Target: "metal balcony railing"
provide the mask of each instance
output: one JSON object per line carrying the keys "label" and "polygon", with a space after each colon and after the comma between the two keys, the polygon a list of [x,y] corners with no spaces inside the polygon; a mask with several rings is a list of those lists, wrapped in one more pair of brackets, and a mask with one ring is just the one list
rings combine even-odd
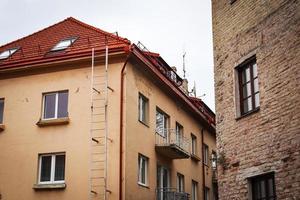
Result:
{"label": "metal balcony railing", "polygon": [[[176,159],[177,158],[188,158],[190,155],[190,140],[184,137],[174,129],[156,129],[156,147],[163,153],[167,153],[172,157]],[[177,151],[177,155],[176,157],[176,153]]]}
{"label": "metal balcony railing", "polygon": [[189,194],[185,192],[180,192],[175,188],[157,188],[156,191],[157,200],[189,200]]}

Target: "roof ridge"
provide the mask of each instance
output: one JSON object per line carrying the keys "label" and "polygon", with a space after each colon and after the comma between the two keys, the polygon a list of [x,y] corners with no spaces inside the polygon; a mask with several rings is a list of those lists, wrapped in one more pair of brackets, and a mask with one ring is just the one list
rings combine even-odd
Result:
{"label": "roof ridge", "polygon": [[87,27],[85,28],[89,28],[101,33],[109,36],[115,39],[120,40],[123,42],[127,43],[131,43],[130,42],[128,39],[118,36],[115,35],[111,33],[105,31],[101,29],[94,26],[90,25],[75,18],[71,17],[70,17],[67,19],[74,21],[72,22],[79,23],[77,24]]}
{"label": "roof ridge", "polygon": [[53,24],[38,31],[32,33],[26,36],[20,38],[16,40],[12,41],[0,46],[0,48],[2,48],[16,42],[23,40],[39,33],[50,28],[62,23],[70,19],[71,18],[73,17],[69,17],[59,22]]}

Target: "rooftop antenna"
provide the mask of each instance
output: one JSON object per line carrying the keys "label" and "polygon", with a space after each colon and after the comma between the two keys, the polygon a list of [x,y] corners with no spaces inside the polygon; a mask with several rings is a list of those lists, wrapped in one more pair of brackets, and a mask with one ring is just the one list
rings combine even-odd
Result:
{"label": "rooftop antenna", "polygon": [[194,95],[194,97],[197,97],[196,92],[196,82],[194,80],[194,86],[192,91]]}
{"label": "rooftop antenna", "polygon": [[185,63],[185,59],[186,53],[184,50],[183,57],[183,76],[184,80],[186,78],[186,74]]}

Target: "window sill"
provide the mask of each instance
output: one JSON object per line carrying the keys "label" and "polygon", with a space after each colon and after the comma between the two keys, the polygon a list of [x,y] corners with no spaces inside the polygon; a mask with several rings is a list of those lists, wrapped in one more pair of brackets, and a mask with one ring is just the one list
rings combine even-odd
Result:
{"label": "window sill", "polygon": [[150,187],[148,185],[138,182],[138,185],[145,188],[150,189]]}
{"label": "window sill", "polygon": [[5,129],[5,125],[4,124],[0,124],[0,132],[4,131]]}
{"label": "window sill", "polygon": [[201,160],[200,157],[192,153],[191,155],[191,159],[198,162]]}
{"label": "window sill", "polygon": [[149,128],[149,125],[147,123],[140,120],[138,120],[140,123]]}
{"label": "window sill", "polygon": [[237,121],[243,118],[255,113],[259,111],[260,109],[260,107],[258,107],[254,109],[236,118],[235,117],[236,121]]}
{"label": "window sill", "polygon": [[59,189],[64,189],[66,188],[66,184],[64,183],[59,183],[55,184],[56,183],[52,184],[34,184],[33,189],[38,190],[44,190]]}
{"label": "window sill", "polygon": [[69,117],[65,117],[65,118],[52,119],[46,120],[41,119],[35,124],[41,127],[48,126],[57,125],[61,125],[68,124],[70,121]]}

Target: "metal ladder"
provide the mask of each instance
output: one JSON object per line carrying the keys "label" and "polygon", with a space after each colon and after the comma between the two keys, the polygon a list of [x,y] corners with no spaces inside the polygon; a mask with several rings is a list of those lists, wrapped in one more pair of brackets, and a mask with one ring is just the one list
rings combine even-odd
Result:
{"label": "metal ladder", "polygon": [[90,200],[106,200],[107,180],[106,181],[107,173],[107,83],[108,79],[107,70],[107,59],[108,55],[106,50],[106,67],[99,66],[95,67],[95,52],[93,47],[92,52],[92,58],[91,81],[91,86],[90,90],[91,98],[91,106],[90,129],[90,181]]}

